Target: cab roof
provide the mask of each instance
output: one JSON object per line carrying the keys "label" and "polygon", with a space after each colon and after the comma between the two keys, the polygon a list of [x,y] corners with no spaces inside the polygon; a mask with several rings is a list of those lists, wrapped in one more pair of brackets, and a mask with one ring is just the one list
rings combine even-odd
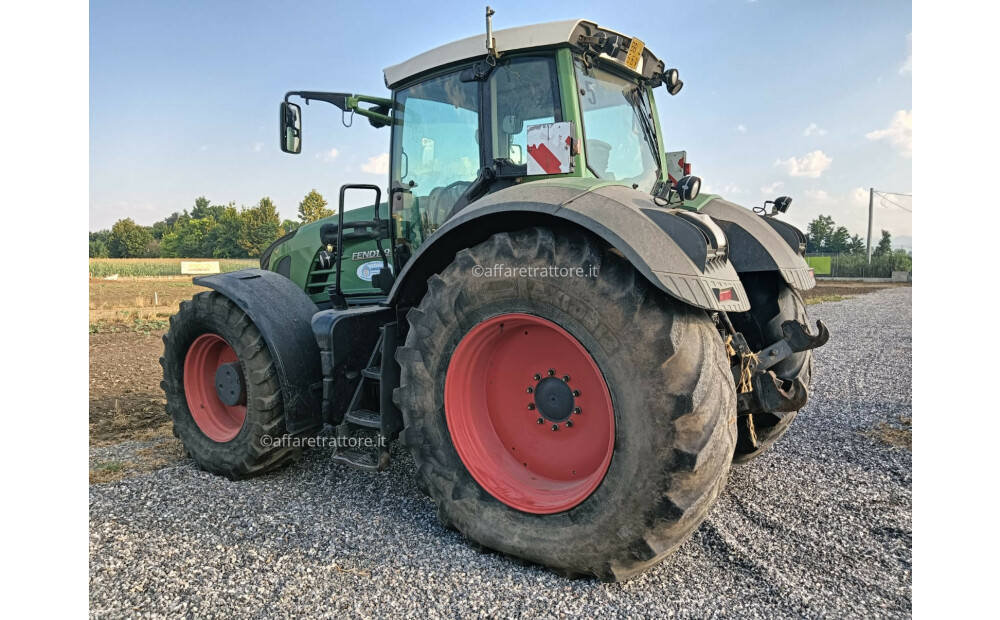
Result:
{"label": "cab roof", "polygon": [[[598,26],[594,21],[580,19],[549,22],[526,26],[497,30],[493,34],[498,52],[503,53],[542,47],[569,46],[584,50],[586,37],[617,36],[625,43],[626,50],[632,38],[609,29]],[[384,69],[385,85],[390,89],[421,74],[452,64],[487,56],[486,36],[485,32],[435,48],[403,62]],[[632,72],[650,79],[657,73],[662,73],[664,64],[645,48],[637,66]],[[617,58],[601,52],[601,57],[623,62],[625,53],[621,51]]]}

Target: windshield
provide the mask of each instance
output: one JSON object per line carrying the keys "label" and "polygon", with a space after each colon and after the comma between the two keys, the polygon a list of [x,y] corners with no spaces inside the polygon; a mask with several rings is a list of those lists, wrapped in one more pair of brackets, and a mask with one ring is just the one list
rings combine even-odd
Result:
{"label": "windshield", "polygon": [[641,190],[649,193],[660,176],[658,146],[651,110],[644,88],[637,83],[597,67],[585,68],[578,58],[575,65],[585,136],[585,146],[588,165],[597,178],[620,181],[625,184],[636,185]]}

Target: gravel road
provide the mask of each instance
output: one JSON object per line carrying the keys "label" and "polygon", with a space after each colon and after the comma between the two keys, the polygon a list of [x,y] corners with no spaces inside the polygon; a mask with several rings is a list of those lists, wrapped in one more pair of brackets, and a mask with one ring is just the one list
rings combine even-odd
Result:
{"label": "gravel road", "polygon": [[911,610],[911,452],[881,444],[863,433],[880,422],[897,423],[899,416],[911,416],[911,288],[891,288],[844,301],[809,306],[810,317],[824,319],[834,336],[817,354],[812,399],[784,438],[765,456],[733,471],[727,489],[695,535],[663,564],[624,584],[564,580],[539,567],[522,567],[503,557],[476,551],[438,524],[431,501],[418,493],[411,476],[412,460],[396,448],[389,471],[370,475],[330,463],[328,451],[313,450],[298,464],[262,478],[237,483],[209,475],[188,464],[121,481],[90,486],[90,612],[93,618],[180,617],[527,617],[859,617],[872,618],[909,617]]}

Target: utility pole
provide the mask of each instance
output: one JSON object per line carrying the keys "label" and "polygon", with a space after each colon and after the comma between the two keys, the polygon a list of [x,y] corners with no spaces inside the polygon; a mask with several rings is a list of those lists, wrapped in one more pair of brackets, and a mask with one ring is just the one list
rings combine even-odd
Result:
{"label": "utility pole", "polygon": [[874,187],[870,188],[869,211],[868,233],[867,238],[867,261],[869,265],[871,263],[872,251],[873,220],[874,192]]}

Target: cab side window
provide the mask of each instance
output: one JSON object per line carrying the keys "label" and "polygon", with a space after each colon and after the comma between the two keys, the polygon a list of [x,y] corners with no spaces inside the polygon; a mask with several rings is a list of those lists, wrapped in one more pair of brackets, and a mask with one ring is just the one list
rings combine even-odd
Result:
{"label": "cab side window", "polygon": [[503,62],[493,70],[489,78],[488,89],[493,137],[492,144],[492,159],[509,159],[513,164],[522,165],[527,164],[527,130],[529,126],[562,121],[555,61],[553,57],[522,57]]}

